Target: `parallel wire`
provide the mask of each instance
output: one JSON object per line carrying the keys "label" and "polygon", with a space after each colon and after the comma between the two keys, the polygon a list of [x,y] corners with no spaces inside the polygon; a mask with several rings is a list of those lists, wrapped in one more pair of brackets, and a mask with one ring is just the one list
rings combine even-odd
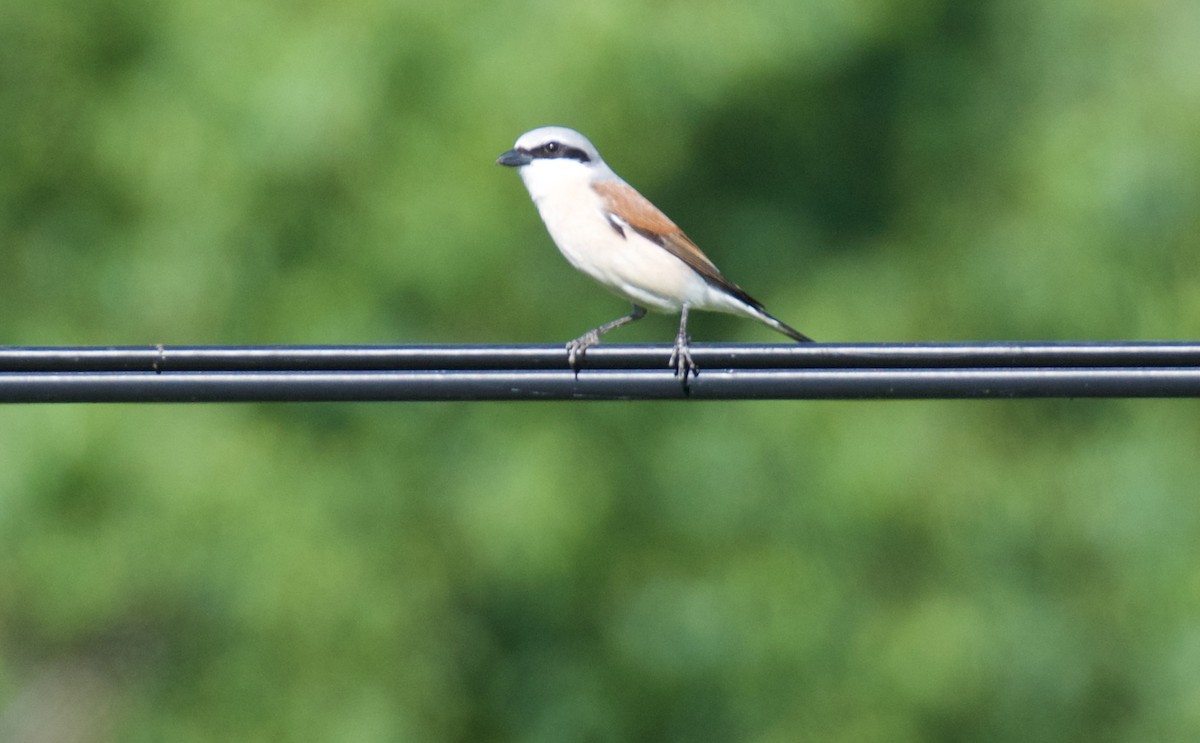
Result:
{"label": "parallel wire", "polygon": [[569,370],[563,346],[291,346],[243,347],[147,346],[129,347],[0,347],[0,402],[199,402],[706,399],[929,399],[1053,397],[1200,397],[1200,342],[1051,343],[914,344],[693,345],[692,354],[702,372],[685,386],[665,366],[671,349],[664,346],[600,346],[589,351],[579,371]]}

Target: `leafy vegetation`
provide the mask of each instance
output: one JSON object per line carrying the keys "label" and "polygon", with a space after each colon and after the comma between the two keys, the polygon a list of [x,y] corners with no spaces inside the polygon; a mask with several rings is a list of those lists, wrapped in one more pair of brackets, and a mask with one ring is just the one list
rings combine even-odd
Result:
{"label": "leafy vegetation", "polygon": [[[1194,740],[1200,725],[1200,411],[1192,401],[1046,401],[1040,402],[95,406],[10,406],[0,414],[0,738],[7,740],[565,740],[930,741]],[[576,127],[773,313],[819,340],[1184,339],[1200,330],[1200,13],[1190,0],[1138,3],[768,0],[731,4],[599,0],[575,5],[354,0],[336,4],[19,0],[0,5],[0,339],[11,345],[561,342],[626,309],[558,257],[516,177],[492,162],[524,130],[552,122]],[[769,330],[731,318],[696,315],[695,340],[780,341]],[[675,321],[657,317],[616,333],[614,342],[669,342]]]}

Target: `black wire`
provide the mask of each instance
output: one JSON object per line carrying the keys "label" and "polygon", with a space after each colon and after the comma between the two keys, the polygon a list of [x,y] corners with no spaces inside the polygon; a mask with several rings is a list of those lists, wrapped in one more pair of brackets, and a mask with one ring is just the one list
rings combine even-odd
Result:
{"label": "black wire", "polygon": [[0,348],[0,402],[147,402],[593,399],[895,399],[1050,397],[1200,397],[1200,342],[1067,343],[694,345],[691,352],[702,372],[685,388],[666,366],[669,346],[600,346],[589,351],[578,373],[568,370],[563,346],[365,346]]}

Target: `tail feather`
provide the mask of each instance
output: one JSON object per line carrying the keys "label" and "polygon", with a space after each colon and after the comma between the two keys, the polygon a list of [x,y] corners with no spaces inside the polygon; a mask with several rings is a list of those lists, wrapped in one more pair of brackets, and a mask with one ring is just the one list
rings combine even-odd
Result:
{"label": "tail feather", "polygon": [[726,290],[716,295],[724,301],[709,303],[704,309],[727,312],[755,319],[798,342],[805,343],[815,342],[814,340],[776,318],[766,311],[763,305],[745,292],[734,286],[738,293],[734,294]]}
{"label": "tail feather", "polygon": [[815,342],[815,341],[774,317],[765,311],[761,311],[763,322],[774,329],[798,342]]}

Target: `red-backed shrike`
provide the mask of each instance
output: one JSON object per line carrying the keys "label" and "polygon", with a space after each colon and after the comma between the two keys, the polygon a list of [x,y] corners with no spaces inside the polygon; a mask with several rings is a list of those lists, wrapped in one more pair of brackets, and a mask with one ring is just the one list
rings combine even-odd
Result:
{"label": "red-backed shrike", "polygon": [[688,373],[698,374],[688,348],[687,320],[689,309],[725,312],[754,319],[800,342],[812,340],[766,312],[763,305],[725,277],[676,224],[607,166],[592,143],[579,132],[563,127],[541,127],[522,134],[511,149],[498,157],[497,164],[517,168],[549,233],[561,253],[576,268],[634,304],[630,314],[597,327],[567,344],[569,364],[574,368],[587,349],[598,344],[603,333],[642,318],[648,309],[669,313],[680,312],[680,325],[669,364],[686,384]]}

